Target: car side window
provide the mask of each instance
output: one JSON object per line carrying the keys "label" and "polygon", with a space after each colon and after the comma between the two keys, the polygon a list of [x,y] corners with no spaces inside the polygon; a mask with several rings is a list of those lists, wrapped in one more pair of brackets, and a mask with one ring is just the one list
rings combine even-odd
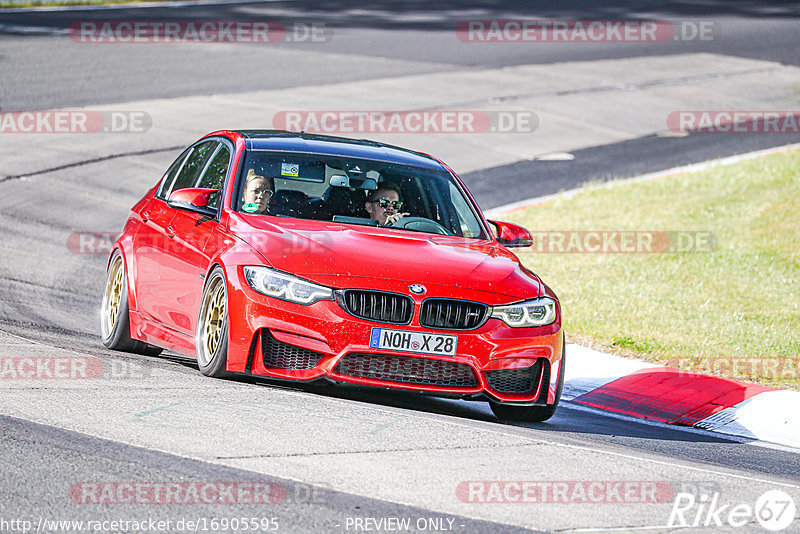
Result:
{"label": "car side window", "polygon": [[218,141],[211,140],[202,143],[196,146],[188,157],[180,170],[171,186],[163,191],[165,199],[174,191],[180,189],[194,187],[203,169],[219,143]]}
{"label": "car side window", "polygon": [[156,196],[160,198],[165,198],[165,193],[171,190],[173,184],[176,176],[187,156],[191,153],[192,148],[187,149],[174,161],[165,174],[158,192]]}
{"label": "car side window", "polygon": [[[219,147],[212,157],[203,174],[196,185],[197,187],[222,190],[227,173],[230,161],[230,149],[224,144],[220,143]],[[215,209],[219,207],[219,203],[221,196],[219,192],[210,197],[208,207]]]}
{"label": "car side window", "polygon": [[453,183],[449,183],[449,195],[458,217],[462,237],[478,238],[482,233],[480,224],[477,219],[472,213],[464,198],[456,188]]}

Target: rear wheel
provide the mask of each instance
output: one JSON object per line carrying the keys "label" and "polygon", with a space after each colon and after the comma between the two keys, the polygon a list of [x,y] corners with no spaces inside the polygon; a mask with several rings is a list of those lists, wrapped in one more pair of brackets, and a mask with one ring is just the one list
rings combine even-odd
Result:
{"label": "rear wheel", "polygon": [[131,338],[130,331],[127,280],[124,260],[121,253],[118,249],[113,254],[109,264],[106,283],[101,308],[101,333],[103,345],[109,349],[154,356],[161,353],[162,349]]}
{"label": "rear wheel", "polygon": [[226,370],[228,338],[228,316],[226,282],[223,270],[219,267],[215,267],[209,276],[202,297],[197,327],[196,350],[199,370],[206,376],[217,377],[229,376]]}
{"label": "rear wheel", "polygon": [[565,345],[562,345],[562,354],[559,372],[560,371],[554,403],[552,405],[540,406],[519,406],[490,402],[490,406],[494,414],[501,420],[521,422],[542,422],[551,418],[554,414],[559,403],[562,394],[565,370]]}

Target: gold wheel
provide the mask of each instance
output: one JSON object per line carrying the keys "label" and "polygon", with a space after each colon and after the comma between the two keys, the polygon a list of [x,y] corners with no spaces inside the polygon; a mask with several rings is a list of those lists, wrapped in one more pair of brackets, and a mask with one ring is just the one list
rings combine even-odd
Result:
{"label": "gold wheel", "polygon": [[220,274],[213,274],[201,305],[200,323],[198,327],[198,336],[197,351],[198,363],[201,368],[210,366],[215,358],[226,333],[227,309],[227,301],[224,277]]}
{"label": "gold wheel", "polygon": [[120,306],[125,288],[124,273],[124,264],[121,256],[117,255],[109,269],[106,286],[104,294],[102,310],[103,314],[102,329],[102,334],[104,339],[108,339],[111,335],[119,317]]}

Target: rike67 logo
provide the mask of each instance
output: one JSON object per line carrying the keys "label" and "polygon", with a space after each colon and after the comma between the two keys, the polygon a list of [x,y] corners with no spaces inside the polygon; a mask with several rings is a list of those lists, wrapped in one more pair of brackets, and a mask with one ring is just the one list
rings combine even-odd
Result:
{"label": "rike67 logo", "polygon": [[732,503],[722,501],[719,492],[697,496],[692,493],[677,493],[668,522],[668,527],[741,527],[752,525],[755,520],[764,528],[770,531],[780,531],[787,528],[794,521],[796,509],[794,501],[786,492],[779,490],[770,490],[761,495],[753,505],[746,503]]}

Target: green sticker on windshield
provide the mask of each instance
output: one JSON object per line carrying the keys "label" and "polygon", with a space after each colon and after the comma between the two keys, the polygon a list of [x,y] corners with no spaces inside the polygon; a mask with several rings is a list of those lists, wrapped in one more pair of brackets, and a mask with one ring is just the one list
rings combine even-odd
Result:
{"label": "green sticker on windshield", "polygon": [[247,203],[242,206],[242,210],[249,213],[254,212],[259,209],[259,205],[254,203]]}

